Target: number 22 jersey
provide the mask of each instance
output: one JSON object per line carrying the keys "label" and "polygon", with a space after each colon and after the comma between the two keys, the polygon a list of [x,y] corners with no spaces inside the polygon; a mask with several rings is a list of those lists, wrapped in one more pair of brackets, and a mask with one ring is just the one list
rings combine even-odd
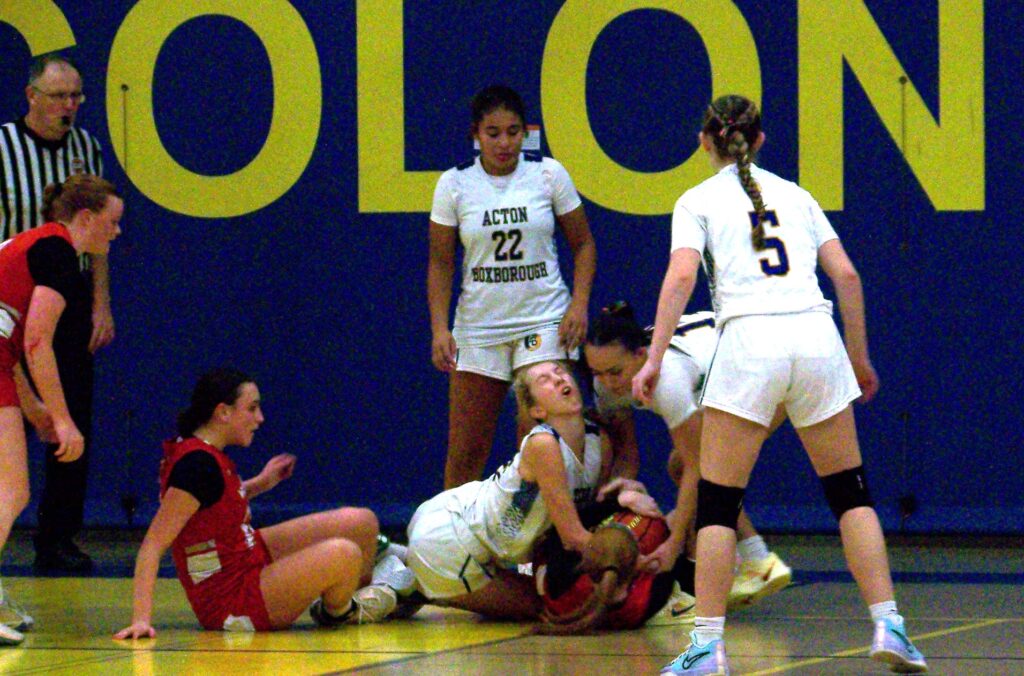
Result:
{"label": "number 22 jersey", "polygon": [[483,169],[479,157],[442,173],[434,193],[431,220],[441,226],[458,227],[463,253],[461,291],[457,306],[453,334],[460,346],[489,345],[516,339],[534,331],[538,326],[559,322],[568,307],[571,297],[560,272],[554,234],[556,219],[580,206],[581,201],[568,173],[558,161],[532,153],[523,153],[513,173],[506,176],[492,176]]}

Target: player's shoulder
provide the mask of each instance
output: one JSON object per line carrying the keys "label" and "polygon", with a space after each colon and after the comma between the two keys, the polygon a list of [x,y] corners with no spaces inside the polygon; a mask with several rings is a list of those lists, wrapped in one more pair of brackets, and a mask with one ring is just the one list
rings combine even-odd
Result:
{"label": "player's shoulder", "polygon": [[463,172],[472,168],[476,163],[476,157],[471,157],[455,165],[455,167],[449,171]]}
{"label": "player's shoulder", "polygon": [[787,179],[761,167],[754,165],[751,173],[764,190],[780,192],[794,199],[803,200],[809,200],[813,199],[809,192],[794,181]]}

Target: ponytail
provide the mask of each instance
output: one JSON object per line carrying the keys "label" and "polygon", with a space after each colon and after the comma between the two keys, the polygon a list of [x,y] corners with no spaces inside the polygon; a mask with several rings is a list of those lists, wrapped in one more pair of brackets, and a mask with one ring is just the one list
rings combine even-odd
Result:
{"label": "ponytail", "polygon": [[751,235],[754,250],[761,251],[765,249],[765,238],[764,225],[767,215],[760,187],[751,174],[750,168],[753,158],[752,148],[761,134],[761,115],[755,103],[741,96],[731,95],[721,97],[710,104],[705,114],[702,131],[711,138],[720,157],[735,160],[741,185],[753,204],[756,216],[756,222]]}
{"label": "ponytail", "polygon": [[237,400],[243,384],[254,382],[251,377],[233,368],[217,368],[202,375],[196,384],[192,393],[189,407],[179,413],[177,419],[177,428],[179,436],[185,438],[193,436],[196,430],[210,420],[217,406],[222,403],[232,406]]}
{"label": "ponytail", "polygon": [[101,177],[88,174],[76,174],[69,177],[62,183],[49,184],[44,190],[41,213],[46,221],[57,221],[70,222],[77,212],[84,209],[97,213],[103,210],[110,196],[120,197],[114,185]]}
{"label": "ponytail", "polygon": [[635,317],[633,309],[627,301],[617,301],[607,306],[603,307],[597,317],[590,325],[587,336],[587,343],[598,347],[615,343],[621,344],[626,350],[633,352],[650,344],[650,335],[640,326]]}

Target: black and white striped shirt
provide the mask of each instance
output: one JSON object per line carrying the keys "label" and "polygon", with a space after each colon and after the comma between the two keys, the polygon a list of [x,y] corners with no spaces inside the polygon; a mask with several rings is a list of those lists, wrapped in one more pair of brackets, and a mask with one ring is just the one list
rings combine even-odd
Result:
{"label": "black and white striped shirt", "polygon": [[82,128],[74,127],[59,141],[45,140],[28,128],[23,118],[0,126],[0,242],[42,224],[41,210],[43,190],[49,184],[63,181],[72,174],[87,173],[102,176],[103,170],[101,147],[97,140]]}

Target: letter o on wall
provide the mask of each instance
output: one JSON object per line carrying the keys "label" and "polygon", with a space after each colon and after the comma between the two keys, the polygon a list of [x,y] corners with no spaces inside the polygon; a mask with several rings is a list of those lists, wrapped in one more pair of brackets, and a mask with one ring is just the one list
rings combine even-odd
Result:
{"label": "letter o on wall", "polygon": [[697,151],[678,167],[658,172],[637,172],[617,164],[601,148],[589,124],[586,105],[586,74],[591,49],[602,30],[615,19],[628,12],[643,9],[656,9],[676,14],[692,25],[704,42],[711,63],[713,97],[729,94],[742,94],[757,102],[761,102],[761,78],[756,45],[749,27],[736,5],[728,0],[567,0],[556,17],[549,32],[543,55],[541,86],[545,132],[550,146],[571,169],[575,184],[584,195],[605,207],[626,213],[652,215],[670,213],[683,188],[694,185],[709,175],[707,161]]}
{"label": "letter o on wall", "polygon": [[[141,0],[129,11],[112,44],[107,80],[107,107],[109,130],[117,157],[136,186],[151,199],[171,211],[199,217],[231,217],[250,213],[275,201],[297,182],[313,154],[319,132],[322,102],[320,66],[314,42],[302,17],[287,0],[259,0],[258,7],[250,0]],[[168,36],[184,22],[206,15],[222,15],[241,21],[257,35],[266,50],[270,62],[274,95],[273,112],[267,137],[259,153],[247,166],[227,176],[208,176],[189,171],[170,156],[159,137],[152,106],[152,88],[157,57]],[[124,118],[121,84],[129,85],[128,120]],[[127,149],[123,140],[128,135]]]}

